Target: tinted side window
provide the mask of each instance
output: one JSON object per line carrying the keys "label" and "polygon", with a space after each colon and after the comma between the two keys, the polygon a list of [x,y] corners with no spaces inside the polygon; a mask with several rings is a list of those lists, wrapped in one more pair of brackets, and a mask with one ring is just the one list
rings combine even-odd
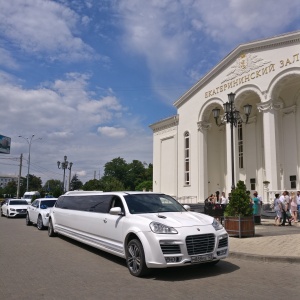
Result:
{"label": "tinted side window", "polygon": [[111,203],[109,207],[109,209],[112,208],[116,207],[120,207],[122,212],[125,213],[124,206],[121,199],[117,196],[113,196],[112,199]]}
{"label": "tinted side window", "polygon": [[70,209],[72,210],[89,211],[94,212],[107,213],[108,211],[111,199],[114,196],[110,195],[90,195],[86,196],[64,196],[64,198],[62,202],[63,203],[61,207],[60,208]]}
{"label": "tinted side window", "polygon": [[34,200],[34,202],[32,202],[31,206],[36,207],[37,205],[36,204],[38,200]]}
{"label": "tinted side window", "polygon": [[55,207],[60,208],[65,208],[63,207],[64,203],[63,205],[64,201],[64,196],[60,196],[56,202]]}

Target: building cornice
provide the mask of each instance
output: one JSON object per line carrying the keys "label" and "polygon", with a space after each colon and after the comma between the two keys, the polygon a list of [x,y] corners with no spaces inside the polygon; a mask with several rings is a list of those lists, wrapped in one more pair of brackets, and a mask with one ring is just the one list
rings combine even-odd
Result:
{"label": "building cornice", "polygon": [[178,125],[179,121],[179,115],[177,115],[167,118],[155,123],[150,125],[149,127],[155,132],[167,129]]}

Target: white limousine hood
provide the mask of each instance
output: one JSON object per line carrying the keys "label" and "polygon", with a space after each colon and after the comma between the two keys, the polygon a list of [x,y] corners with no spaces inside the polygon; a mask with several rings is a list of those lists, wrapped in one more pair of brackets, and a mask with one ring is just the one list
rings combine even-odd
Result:
{"label": "white limousine hood", "polygon": [[199,213],[193,212],[163,212],[159,213],[155,213],[143,214],[138,215],[142,218],[146,219],[151,222],[153,221],[157,222],[176,228],[181,227],[200,226],[211,225],[213,221],[213,218],[207,215]]}

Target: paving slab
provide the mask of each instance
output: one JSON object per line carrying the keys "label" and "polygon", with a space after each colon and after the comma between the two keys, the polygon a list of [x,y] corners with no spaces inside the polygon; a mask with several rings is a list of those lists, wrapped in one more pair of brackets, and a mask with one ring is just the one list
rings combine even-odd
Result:
{"label": "paving slab", "polygon": [[255,225],[255,236],[245,238],[231,237],[229,238],[230,252],[230,257],[260,261],[281,262],[300,263],[300,223],[293,223],[292,226],[274,226],[274,220],[270,219],[261,219],[261,225]]}

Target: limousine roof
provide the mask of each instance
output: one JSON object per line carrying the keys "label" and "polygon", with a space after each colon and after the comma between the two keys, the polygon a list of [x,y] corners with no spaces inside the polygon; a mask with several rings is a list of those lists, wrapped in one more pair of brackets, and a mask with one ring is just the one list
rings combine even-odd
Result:
{"label": "limousine roof", "polygon": [[65,195],[75,195],[90,194],[94,194],[103,193],[103,191],[85,191],[82,190],[78,191],[69,191],[64,194]]}
{"label": "limousine roof", "polygon": [[123,195],[130,194],[142,194],[140,193],[147,194],[162,194],[160,193],[149,192],[139,191],[115,191],[111,192],[95,191],[84,191],[80,190],[82,191],[70,191],[65,193],[64,195],[74,196],[77,195],[86,195],[99,194],[103,194],[110,195],[108,194],[114,195],[119,194]]}

